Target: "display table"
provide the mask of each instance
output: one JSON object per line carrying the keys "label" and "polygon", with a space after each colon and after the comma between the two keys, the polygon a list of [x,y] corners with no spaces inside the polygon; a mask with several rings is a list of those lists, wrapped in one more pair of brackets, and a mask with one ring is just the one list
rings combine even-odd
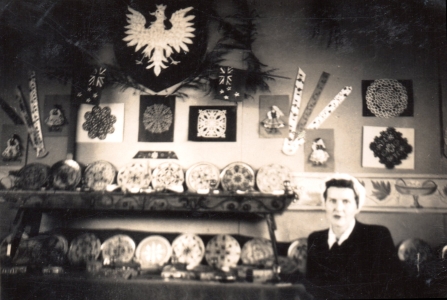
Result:
{"label": "display table", "polygon": [[15,275],[2,275],[2,300],[18,299],[43,299],[74,300],[78,299],[111,300],[124,299],[128,300],[141,299],[182,299],[207,300],[214,299],[249,300],[253,299],[260,300],[313,299],[311,295],[307,293],[304,286],[300,284],[289,285],[285,284],[278,285],[267,283],[259,283],[237,282],[229,283],[174,280],[166,281],[159,278],[146,279],[142,278],[126,280],[122,279],[96,278],[68,275],[39,275],[17,274]]}

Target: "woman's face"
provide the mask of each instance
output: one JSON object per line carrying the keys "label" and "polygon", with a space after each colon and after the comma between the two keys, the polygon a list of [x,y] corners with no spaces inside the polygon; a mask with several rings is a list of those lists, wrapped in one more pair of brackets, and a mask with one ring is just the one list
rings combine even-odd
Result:
{"label": "woman's face", "polygon": [[327,191],[327,195],[325,203],[326,216],[332,227],[334,231],[335,230],[342,232],[347,229],[350,224],[354,219],[359,210],[356,203],[354,191],[350,188],[338,187],[330,187]]}

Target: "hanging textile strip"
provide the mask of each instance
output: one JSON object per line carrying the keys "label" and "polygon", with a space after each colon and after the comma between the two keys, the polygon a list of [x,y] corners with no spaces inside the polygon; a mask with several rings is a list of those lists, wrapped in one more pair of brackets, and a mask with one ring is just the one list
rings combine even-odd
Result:
{"label": "hanging textile strip", "polygon": [[321,125],[335,110],[350,94],[353,88],[349,86],[345,86],[334,98],[320,113],[306,128],[307,129],[318,129]]}
{"label": "hanging textile strip", "polygon": [[36,143],[37,145],[36,149],[37,153],[37,158],[41,158],[47,156],[48,152],[45,148],[44,144],[43,137],[40,120],[39,105],[37,90],[36,77],[35,72],[31,70],[29,78],[30,100],[29,98],[30,103],[32,123],[33,124]]}
{"label": "hanging textile strip", "polygon": [[291,107],[289,115],[289,133],[288,137],[284,141],[282,152],[287,155],[293,155],[298,148],[298,142],[296,138],[296,128],[298,121],[299,111],[301,103],[301,98],[303,91],[306,74],[299,67],[295,85]]}
{"label": "hanging textile strip", "polygon": [[16,125],[23,125],[24,123],[20,116],[13,107],[10,106],[6,101],[1,98],[0,99],[0,106],[3,110],[13,122]]}
{"label": "hanging textile strip", "polygon": [[172,151],[138,151],[136,155],[132,158],[137,159],[178,159],[177,155]]}

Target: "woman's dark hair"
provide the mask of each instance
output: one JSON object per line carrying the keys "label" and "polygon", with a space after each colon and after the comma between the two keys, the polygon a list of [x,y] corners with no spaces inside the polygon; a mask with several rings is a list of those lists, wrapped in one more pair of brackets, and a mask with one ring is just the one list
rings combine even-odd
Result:
{"label": "woman's dark hair", "polygon": [[325,183],[326,188],[323,194],[325,201],[327,200],[327,191],[330,187],[345,188],[349,188],[353,190],[355,196],[355,200],[358,208],[359,204],[359,197],[355,190],[353,181],[352,180],[340,179],[331,179]]}

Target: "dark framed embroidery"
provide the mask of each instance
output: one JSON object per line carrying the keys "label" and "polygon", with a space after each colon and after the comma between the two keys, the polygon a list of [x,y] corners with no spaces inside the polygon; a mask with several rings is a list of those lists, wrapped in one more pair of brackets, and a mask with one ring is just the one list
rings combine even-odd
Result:
{"label": "dark framed embroidery", "polygon": [[144,95],[140,97],[139,124],[138,142],[173,142],[175,114],[175,97],[171,96],[167,97],[163,96],[156,96]]}
{"label": "dark framed embroidery", "polygon": [[189,122],[188,141],[214,142],[236,142],[237,116],[237,106],[191,106],[189,113]]}
{"label": "dark framed embroidery", "polygon": [[0,149],[1,153],[0,166],[16,166],[20,167],[25,165],[27,152],[28,138],[27,126],[23,125],[3,124],[1,128],[0,143]]}
{"label": "dark framed embroidery", "polygon": [[43,114],[42,130],[44,136],[67,136],[68,134],[69,121],[71,117],[70,95],[45,95],[45,99],[44,103]]}

